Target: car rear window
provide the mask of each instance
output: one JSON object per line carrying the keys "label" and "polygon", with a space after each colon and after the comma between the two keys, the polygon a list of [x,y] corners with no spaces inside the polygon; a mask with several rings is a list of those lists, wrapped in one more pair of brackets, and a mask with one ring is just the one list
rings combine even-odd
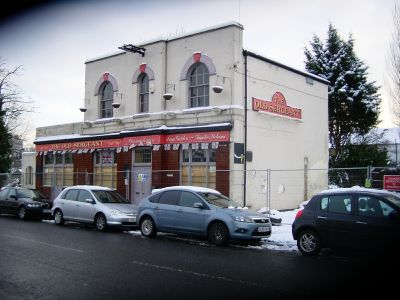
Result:
{"label": "car rear window", "polygon": [[179,191],[165,191],[160,197],[158,202],[161,204],[177,205],[180,193]]}
{"label": "car rear window", "polygon": [[158,203],[160,195],[162,194],[160,193],[156,193],[158,194],[152,195],[153,196],[149,197],[149,201],[153,203]]}
{"label": "car rear window", "polygon": [[70,189],[72,190],[67,191],[67,193],[65,194],[63,199],[70,200],[71,200],[75,201],[77,197],[77,195],[79,191],[80,190],[74,189]]}
{"label": "car rear window", "polygon": [[321,197],[320,206],[321,211],[326,211],[334,213],[350,214],[352,210],[352,197],[349,195],[332,195],[328,196],[325,196]]}

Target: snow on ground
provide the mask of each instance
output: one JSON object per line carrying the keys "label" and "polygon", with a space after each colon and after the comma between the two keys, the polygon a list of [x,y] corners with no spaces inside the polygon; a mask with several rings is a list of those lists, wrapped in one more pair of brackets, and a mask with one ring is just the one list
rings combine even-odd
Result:
{"label": "snow on ground", "polygon": [[[254,246],[252,245],[248,245],[244,246],[236,245],[237,247],[267,250],[297,252],[298,250],[296,242],[292,237],[291,226],[294,220],[296,214],[301,208],[282,212],[275,210],[271,210],[271,216],[283,219],[281,225],[273,226],[271,236],[267,239],[263,239],[260,244]],[[183,237],[180,237],[172,234],[162,233],[157,234],[162,237],[171,237],[175,240],[180,240],[202,246],[213,246],[208,243],[204,241]],[[129,235],[136,237],[141,237],[140,230],[136,230],[132,231],[128,231]],[[54,220],[43,220],[43,222],[50,223],[54,224]],[[260,211],[264,212],[267,211],[266,208],[262,208]],[[301,207],[305,203],[302,203]]]}

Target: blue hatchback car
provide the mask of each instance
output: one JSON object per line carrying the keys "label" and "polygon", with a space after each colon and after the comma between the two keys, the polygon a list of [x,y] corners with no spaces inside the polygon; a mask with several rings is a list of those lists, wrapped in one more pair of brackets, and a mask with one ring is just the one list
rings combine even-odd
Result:
{"label": "blue hatchback car", "polygon": [[142,235],[146,237],[155,237],[158,232],[164,232],[196,235],[208,238],[210,242],[216,245],[221,245],[225,244],[230,240],[259,240],[270,236],[272,226],[269,218],[262,214],[241,207],[234,201],[215,190],[206,188],[191,186],[176,186],[161,189],[154,191],[153,194],[145,198],[140,202],[138,210],[138,222]]}

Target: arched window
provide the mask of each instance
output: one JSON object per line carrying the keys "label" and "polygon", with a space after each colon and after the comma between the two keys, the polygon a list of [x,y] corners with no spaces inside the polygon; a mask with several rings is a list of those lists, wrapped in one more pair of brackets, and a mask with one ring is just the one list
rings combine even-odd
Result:
{"label": "arched window", "polygon": [[113,88],[112,84],[108,81],[106,81],[101,90],[100,112],[101,119],[102,118],[108,118],[113,117],[113,109],[112,105],[113,101]]}
{"label": "arched window", "polygon": [[209,106],[209,73],[208,69],[205,64],[201,63],[197,63],[190,72],[189,83],[189,108]]}
{"label": "arched window", "polygon": [[141,75],[138,81],[139,85],[139,113],[142,113],[149,112],[149,79],[147,75],[148,74],[145,74]]}

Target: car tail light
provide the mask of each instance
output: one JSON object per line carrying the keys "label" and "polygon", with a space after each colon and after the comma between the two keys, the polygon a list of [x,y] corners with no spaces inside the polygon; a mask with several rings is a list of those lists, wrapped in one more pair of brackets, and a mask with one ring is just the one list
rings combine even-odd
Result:
{"label": "car tail light", "polygon": [[295,219],[296,219],[302,216],[303,212],[303,210],[299,210],[296,214]]}

